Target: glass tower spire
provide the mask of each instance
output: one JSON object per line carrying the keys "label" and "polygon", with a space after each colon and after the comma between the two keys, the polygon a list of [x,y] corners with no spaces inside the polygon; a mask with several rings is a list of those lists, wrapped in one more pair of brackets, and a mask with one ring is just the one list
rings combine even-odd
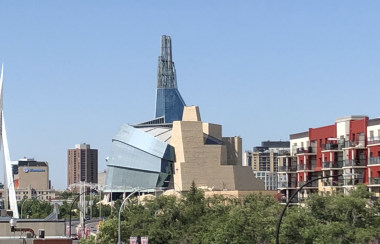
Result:
{"label": "glass tower spire", "polygon": [[156,110],[155,117],[158,118],[164,117],[164,123],[171,123],[174,121],[178,121],[182,120],[182,116],[185,103],[182,98],[178,90],[177,85],[176,73],[174,63],[172,60],[172,52],[171,37],[163,35],[161,39],[161,54],[158,59],[157,83],[156,102]]}

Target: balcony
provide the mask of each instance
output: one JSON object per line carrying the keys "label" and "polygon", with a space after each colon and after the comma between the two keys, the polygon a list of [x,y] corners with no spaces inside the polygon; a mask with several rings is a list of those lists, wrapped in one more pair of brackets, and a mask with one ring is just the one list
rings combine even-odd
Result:
{"label": "balcony", "polygon": [[[317,187],[318,187],[318,181],[313,181],[315,182],[312,182],[306,185],[304,188]],[[302,187],[303,185],[307,183],[307,181],[299,181],[298,183],[298,187]]]}
{"label": "balcony", "polygon": [[[294,204],[298,204],[299,202],[298,198],[296,197],[294,197],[291,201],[290,203]],[[281,201],[281,203],[286,204],[288,200],[286,198],[282,198]]]}
{"label": "balcony", "polygon": [[316,167],[316,163],[312,163],[314,164],[300,164],[297,166],[297,170],[300,171],[314,171]]}
{"label": "balcony", "polygon": [[343,166],[343,161],[327,161],[322,163],[322,168],[325,169],[341,169]]}
{"label": "balcony", "polygon": [[316,147],[312,147],[311,146],[307,147],[301,147],[296,149],[295,152],[297,154],[316,154]]}
{"label": "balcony", "polygon": [[296,172],[297,170],[297,166],[295,165],[293,166],[281,166],[278,168],[278,172]]}
{"label": "balcony", "polygon": [[291,156],[291,154],[289,150],[279,150],[277,153],[278,158],[279,157],[284,156]]}
{"label": "balcony", "polygon": [[380,166],[380,157],[370,157],[368,161],[368,166],[375,165],[379,164]]}
{"label": "balcony", "polygon": [[369,145],[380,144],[380,137],[368,137],[367,140],[367,145]]}
{"label": "balcony", "polygon": [[344,179],[342,178],[338,178],[340,179],[324,179],[322,182],[323,186],[328,187],[342,187],[344,184]]}
{"label": "balcony", "polygon": [[364,183],[364,178],[360,177],[361,178],[351,179],[344,179],[344,186],[354,186],[361,183]]}
{"label": "balcony", "polygon": [[365,148],[366,146],[364,138],[363,140],[346,140],[344,143],[344,148]]}
{"label": "balcony", "polygon": [[343,167],[365,167],[366,165],[366,159],[350,159],[346,160],[343,160]]}
{"label": "balcony", "polygon": [[370,176],[368,185],[380,185],[380,177],[371,177]]}
{"label": "balcony", "polygon": [[336,151],[343,150],[344,144],[344,142],[340,143],[332,142],[330,143],[322,144],[322,150],[331,150]]}
{"label": "balcony", "polygon": [[278,184],[277,184],[279,189],[282,188],[296,188],[296,182],[294,181],[290,182],[278,182]]}

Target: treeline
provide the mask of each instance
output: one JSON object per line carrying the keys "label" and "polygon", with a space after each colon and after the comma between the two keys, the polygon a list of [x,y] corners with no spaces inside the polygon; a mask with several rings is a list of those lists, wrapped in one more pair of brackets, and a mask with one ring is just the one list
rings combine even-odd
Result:
{"label": "treeline", "polygon": [[[48,200],[30,199],[25,198],[18,202],[18,206],[20,217],[24,218],[37,219],[43,219],[53,212],[53,206]],[[69,192],[64,192],[65,198],[62,198],[63,204],[59,205],[60,219],[69,219],[70,215],[70,210],[72,201],[78,196]],[[100,207],[101,209],[101,217],[107,217],[111,216],[112,209],[110,205],[101,205],[97,204],[99,201],[98,195],[92,198],[94,204],[91,206],[92,210],[92,217],[100,217]],[[79,216],[78,201],[76,201],[73,206],[71,213],[71,218],[78,218]],[[121,206],[121,199],[119,199],[114,202],[114,206]],[[86,195],[86,200],[89,201],[90,197]],[[88,216],[90,215],[90,211],[88,206]]]}
{"label": "treeline", "polygon": [[[148,200],[143,204],[138,204],[137,199],[132,199],[122,212],[121,217],[121,238],[124,243],[129,243],[129,236],[149,236],[149,244],[184,244],[197,243],[218,244],[225,243],[246,244],[264,244],[275,243],[276,226],[283,207],[271,196],[256,194],[249,195],[242,199],[219,196],[205,199],[203,191],[196,188],[194,183],[189,192],[179,199],[174,196],[160,196],[152,200]],[[321,244],[370,243],[380,236],[380,200],[371,200],[372,194],[368,192],[366,186],[360,185],[348,196],[339,193],[324,197],[315,194],[306,202],[304,207],[289,207],[283,219],[280,234],[280,243],[295,244]],[[103,244],[117,243],[118,225],[118,210],[116,205],[112,217],[101,224],[98,237],[80,241],[82,244],[105,243]]]}

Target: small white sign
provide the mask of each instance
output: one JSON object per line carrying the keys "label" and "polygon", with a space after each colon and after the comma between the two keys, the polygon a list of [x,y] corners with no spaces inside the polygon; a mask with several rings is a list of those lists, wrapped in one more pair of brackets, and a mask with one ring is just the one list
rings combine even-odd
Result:
{"label": "small white sign", "polygon": [[137,237],[130,237],[130,244],[137,244]]}
{"label": "small white sign", "polygon": [[141,244],[148,244],[148,237],[141,237]]}

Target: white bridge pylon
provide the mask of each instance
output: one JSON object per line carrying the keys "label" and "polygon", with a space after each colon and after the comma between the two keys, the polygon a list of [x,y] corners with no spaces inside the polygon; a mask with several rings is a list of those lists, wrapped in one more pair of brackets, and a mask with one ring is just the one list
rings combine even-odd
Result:
{"label": "white bridge pylon", "polygon": [[[0,111],[1,121],[0,128],[1,126],[0,133],[0,138],[1,140],[0,149],[2,144],[3,148],[4,158],[4,168],[6,175],[5,173],[4,180],[4,187],[6,192],[8,187],[9,189],[9,198],[10,208],[13,212],[13,218],[19,218],[19,216],[15,191],[14,181],[12,172],[12,168],[8,144],[6,132],[4,120],[3,109],[3,64],[1,68],[0,81]],[[5,199],[6,202],[9,199]]]}

